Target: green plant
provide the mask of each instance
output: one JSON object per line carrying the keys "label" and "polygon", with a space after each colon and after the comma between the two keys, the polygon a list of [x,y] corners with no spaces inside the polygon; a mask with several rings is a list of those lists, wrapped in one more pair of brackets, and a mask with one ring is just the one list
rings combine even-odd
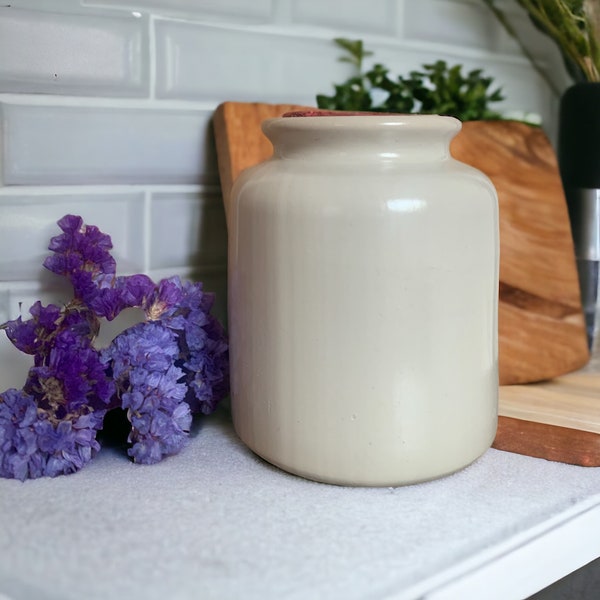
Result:
{"label": "green plant", "polygon": [[[596,0],[515,0],[527,13],[534,25],[553,40],[561,51],[568,72],[575,81],[587,81],[596,82],[600,81],[600,3]],[[516,39],[524,53],[553,89],[555,88],[534,56],[530,53],[504,13],[496,5],[495,0],[482,0],[511,36]]]}
{"label": "green plant", "polygon": [[[320,94],[316,96],[318,108],[330,110],[365,111],[377,112],[438,114],[455,116],[461,120],[498,119],[500,115],[489,108],[489,104],[503,100],[500,88],[490,91],[493,78],[484,76],[480,68],[463,75],[461,64],[450,67],[444,61],[440,60],[432,64],[424,64],[421,71],[411,71],[408,76],[400,76],[395,79],[391,79],[389,69],[378,63],[368,70],[363,69],[364,58],[373,54],[365,49],[362,41],[336,38],[334,42],[346,52],[339,60],[353,64],[357,73],[341,84],[334,85],[335,94],[331,96]],[[381,102],[376,103],[377,96],[383,98]]]}

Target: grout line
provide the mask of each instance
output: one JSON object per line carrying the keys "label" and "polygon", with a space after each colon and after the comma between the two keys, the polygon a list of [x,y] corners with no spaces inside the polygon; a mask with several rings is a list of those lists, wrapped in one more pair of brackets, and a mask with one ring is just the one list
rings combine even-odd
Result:
{"label": "grout line", "polygon": [[143,206],[143,229],[144,233],[143,252],[143,273],[148,274],[150,273],[151,254],[152,244],[151,234],[152,212],[152,193],[146,189]]}
{"label": "grout line", "polygon": [[81,194],[91,195],[111,193],[118,194],[151,191],[155,193],[197,193],[211,195],[220,193],[220,186],[216,184],[133,184],[129,185],[121,184],[96,184],[92,185],[28,185],[0,186],[0,199],[4,196],[40,196],[63,195],[71,196]]}
{"label": "grout line", "polygon": [[16,280],[8,280],[0,280],[0,293],[22,293],[39,292],[44,289],[43,284],[39,279],[29,280],[24,279]]}
{"label": "grout line", "polygon": [[[530,65],[529,60],[522,55],[496,51],[491,49],[463,46],[447,43],[401,37],[404,27],[399,32],[392,35],[384,33],[365,32],[362,38],[366,45],[377,45],[385,47],[394,47],[400,52],[404,50],[421,51],[430,54],[448,55],[461,59],[473,59],[502,64],[509,64],[517,66]],[[273,22],[269,23],[258,23],[206,22],[190,19],[162,18],[158,20],[180,22],[200,28],[204,28],[271,36],[294,40],[331,41],[333,37],[340,35],[339,29],[314,25],[304,25]],[[406,4],[402,3],[402,8],[399,10],[403,24],[405,21],[404,8]]]}
{"label": "grout line", "polygon": [[179,110],[212,111],[223,101],[219,98],[204,100],[188,100],[144,98],[118,97],[82,96],[57,95],[51,94],[14,93],[0,93],[0,103],[48,107],[76,107],[130,109]]}
{"label": "grout line", "polygon": [[395,12],[394,19],[394,26],[395,36],[399,39],[403,39],[406,26],[406,19],[405,15],[406,11],[405,0],[396,0],[394,7]]}

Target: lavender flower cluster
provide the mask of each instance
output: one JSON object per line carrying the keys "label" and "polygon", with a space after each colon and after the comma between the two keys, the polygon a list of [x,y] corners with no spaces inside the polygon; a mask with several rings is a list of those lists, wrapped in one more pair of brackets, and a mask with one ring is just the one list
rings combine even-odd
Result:
{"label": "lavender flower cluster", "polygon": [[[75,297],[65,306],[34,304],[26,321],[19,317],[1,326],[16,348],[33,356],[33,363],[22,390],[10,389],[0,394],[0,476],[21,479],[73,473],[87,464],[100,448],[96,434],[103,427],[105,415],[113,409],[124,409],[131,425],[128,453],[136,463],[151,464],[179,451],[187,440],[193,413],[210,414],[228,393],[228,347],[223,327],[210,313],[214,296],[203,291],[201,283],[194,283],[174,277],[155,283],[145,275],[117,276],[110,237],[94,226],[85,225],[81,217],[67,214],[58,223],[63,233],[51,239],[49,249],[53,252],[43,263],[47,269],[68,279],[72,285]],[[99,331],[102,317],[112,321],[123,309],[137,307],[144,311],[145,320],[121,332],[106,349],[97,350],[93,343]]]}

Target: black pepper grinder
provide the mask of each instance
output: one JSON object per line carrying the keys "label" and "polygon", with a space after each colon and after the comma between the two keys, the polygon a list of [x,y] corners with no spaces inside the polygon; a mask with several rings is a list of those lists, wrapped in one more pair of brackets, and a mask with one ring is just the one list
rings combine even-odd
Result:
{"label": "black pepper grinder", "polygon": [[593,350],[595,338],[598,334],[597,314],[599,305],[600,235],[600,83],[581,82],[574,85],[565,91],[561,100],[559,124],[558,157],[561,175],[567,201],[577,263],[583,308],[585,316],[589,347]]}

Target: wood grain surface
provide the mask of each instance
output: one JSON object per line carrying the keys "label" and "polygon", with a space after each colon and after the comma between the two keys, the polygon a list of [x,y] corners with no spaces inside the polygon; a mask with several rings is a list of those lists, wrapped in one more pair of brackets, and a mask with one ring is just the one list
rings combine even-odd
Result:
{"label": "wood grain surface", "polygon": [[582,466],[600,466],[600,372],[575,372],[544,382],[517,385],[501,386],[499,401],[499,420],[497,433],[493,446],[497,449]]}
{"label": "wood grain surface", "polygon": [[452,141],[451,150],[454,157],[483,171],[494,182],[499,198],[501,258],[500,262],[499,323],[500,382],[504,384],[529,382],[547,379],[581,368],[589,360],[574,251],[567,209],[555,154],[548,139],[540,128],[510,121],[464,122],[462,132]]}
{"label": "wood grain surface", "polygon": [[266,119],[280,116],[288,112],[304,108],[297,105],[286,104],[245,103],[228,102],[219,105],[213,116],[213,126],[215,137],[219,172],[225,212],[227,219],[229,213],[230,195],[233,184],[242,171],[269,158],[272,153],[272,145],[261,130],[261,123]]}
{"label": "wood grain surface", "polygon": [[591,432],[600,435],[600,373],[586,372],[575,372],[549,381],[529,384],[504,386],[500,387],[500,399],[499,414],[506,417],[543,423],[550,425]]}
{"label": "wood grain surface", "polygon": [[586,431],[556,426],[552,426],[538,422],[526,421],[500,416],[497,433],[493,446],[496,449],[558,462],[586,467],[600,467],[600,435]]}

